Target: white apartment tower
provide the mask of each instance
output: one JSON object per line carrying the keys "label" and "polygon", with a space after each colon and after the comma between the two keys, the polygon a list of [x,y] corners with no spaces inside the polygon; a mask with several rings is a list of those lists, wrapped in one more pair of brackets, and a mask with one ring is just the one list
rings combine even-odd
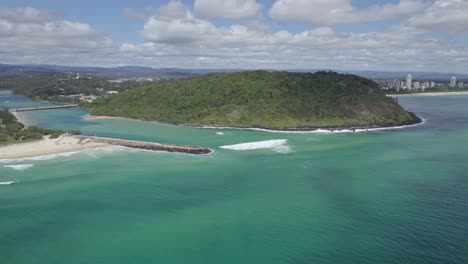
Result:
{"label": "white apartment tower", "polygon": [[450,86],[451,88],[455,88],[456,86],[456,77],[452,77],[450,80]]}
{"label": "white apartment tower", "polygon": [[400,88],[401,88],[400,85],[400,80],[396,80],[398,79],[394,80],[392,85],[394,89],[396,89],[398,92]]}
{"label": "white apartment tower", "polygon": [[406,80],[406,89],[407,89],[411,90],[412,84],[412,75],[410,74],[408,74]]}

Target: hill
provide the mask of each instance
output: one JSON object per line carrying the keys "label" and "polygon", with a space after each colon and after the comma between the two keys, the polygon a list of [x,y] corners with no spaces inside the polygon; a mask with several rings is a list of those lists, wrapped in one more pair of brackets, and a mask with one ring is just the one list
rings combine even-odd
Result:
{"label": "hill", "polygon": [[380,90],[378,84],[370,80],[353,75],[346,75],[333,72],[301,73],[256,71],[230,73],[214,73],[191,79],[171,81],[157,85],[143,87],[97,100],[90,106],[94,115],[116,116],[188,125],[255,127],[278,129],[301,129],[388,126],[417,123],[421,121],[414,114],[407,112],[392,99],[385,96]]}
{"label": "hill", "polygon": [[0,64],[0,78],[5,77],[25,76],[27,77],[35,75],[73,75],[78,73],[83,76],[89,76],[105,78],[130,78],[147,77],[161,79],[174,79],[192,77],[200,74],[195,70],[173,69],[161,68],[163,69],[156,69],[148,67],[129,66],[109,68],[101,67],[79,67],[50,65],[20,65]]}
{"label": "hill", "polygon": [[[83,76],[90,76],[106,78],[130,78],[147,77],[160,79],[164,80],[186,78],[198,76],[203,74],[225,72],[225,73],[234,72],[240,72],[246,70],[238,68],[233,69],[221,68],[200,69],[174,68],[156,68],[137,66],[107,67],[81,67],[54,65],[24,65],[0,64],[0,77],[43,75],[60,75],[79,74]],[[282,69],[291,72],[312,72],[327,71],[331,70],[343,74],[352,74],[371,79],[405,79],[407,74],[410,73],[413,75],[413,79],[422,79],[448,81],[450,77],[455,76],[461,80],[468,79],[468,74],[464,73],[446,72],[447,73],[435,72],[419,72],[405,71],[401,72],[387,71],[374,71],[364,70],[360,71],[352,70],[322,69],[312,69]],[[274,70],[272,69],[264,69],[267,70]]]}

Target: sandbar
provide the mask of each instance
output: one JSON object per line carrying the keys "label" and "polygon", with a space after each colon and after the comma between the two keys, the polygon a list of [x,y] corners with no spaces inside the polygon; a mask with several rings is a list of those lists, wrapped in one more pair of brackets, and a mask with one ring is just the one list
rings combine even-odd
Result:
{"label": "sandbar", "polygon": [[13,144],[0,147],[0,159],[14,159],[34,157],[46,155],[79,151],[87,149],[92,149],[109,146],[109,144],[98,142],[94,142],[88,139],[69,135],[63,135],[58,138],[52,139],[48,137],[45,137],[41,140],[24,143]]}

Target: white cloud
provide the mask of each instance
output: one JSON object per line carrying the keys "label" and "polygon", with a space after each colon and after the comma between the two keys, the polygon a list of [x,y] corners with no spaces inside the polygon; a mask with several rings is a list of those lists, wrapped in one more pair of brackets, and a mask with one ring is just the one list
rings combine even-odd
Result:
{"label": "white cloud", "polygon": [[[405,18],[382,30],[373,32],[342,32],[328,25],[313,26],[301,32],[293,32],[283,25],[278,25],[279,30],[274,31],[270,28],[271,22],[260,15],[246,21],[241,20],[220,26],[194,12],[180,1],[173,0],[158,8],[141,9],[141,14],[146,16],[141,35],[144,43],[126,43],[116,44],[109,38],[86,23],[65,20],[45,10],[15,11],[20,9],[0,9],[0,56],[2,62],[17,63],[54,63],[59,64],[112,66],[121,65],[141,65],[157,67],[214,68],[276,68],[281,69],[310,68],[389,70],[464,71],[468,70],[468,45],[461,38],[454,41],[454,35],[430,34],[435,31],[458,33],[465,37],[464,19],[465,1],[449,0],[433,2],[431,6],[424,8],[409,18]],[[375,13],[388,17],[396,12],[397,7],[409,1],[403,1],[398,4],[382,5]],[[346,15],[338,16],[340,21],[350,21],[356,13],[369,12],[377,6],[360,10],[349,5]],[[329,0],[331,3],[350,2],[341,0]],[[254,20],[262,22],[260,26],[251,24]],[[445,18],[449,14],[453,14],[454,18]],[[30,15],[17,15],[23,12]],[[443,17],[437,18],[440,13]]]}
{"label": "white cloud", "polygon": [[122,14],[126,17],[132,19],[147,21],[149,17],[155,16],[161,19],[166,19],[182,17],[190,10],[179,0],[170,0],[167,4],[155,7],[156,6],[148,6],[142,9],[126,8],[122,9]]}
{"label": "white cloud", "polygon": [[460,33],[468,33],[468,1],[464,0],[437,0],[434,5],[422,12],[410,18],[407,24],[413,27],[422,28],[431,31],[436,31],[453,34]]}
{"label": "white cloud", "polygon": [[[218,27],[209,21],[195,16],[187,9],[180,5],[179,9],[185,12],[177,12],[177,15],[167,15],[167,12],[159,12],[159,14],[148,19],[142,32],[142,36],[148,41],[156,43],[168,44],[176,46],[206,46],[213,47],[243,45],[297,45],[317,48],[326,47],[376,47],[405,44],[413,38],[417,33],[403,27],[393,28],[391,32],[351,33],[340,33],[335,31],[329,27],[321,27],[306,31],[294,34],[287,31],[270,32],[262,29],[239,24],[234,24],[229,27]],[[167,10],[164,5],[161,10]],[[175,12],[169,12],[171,14]]]}
{"label": "white cloud", "polygon": [[145,24],[141,35],[148,41],[178,45],[216,45],[220,43],[228,44],[231,43],[239,43],[259,41],[257,35],[260,31],[255,31],[244,25],[234,24],[228,28],[222,27],[217,27],[210,21],[196,17],[192,12],[178,1],[170,1],[168,5],[162,6],[156,11],[156,15],[149,18]]}
{"label": "white cloud", "polygon": [[[403,66],[410,70],[434,70],[441,61],[448,61],[449,57],[442,55],[444,50],[452,50],[452,53],[464,57],[468,48],[456,45],[450,41],[422,38],[428,30],[413,26],[408,22],[395,25],[382,31],[361,33],[347,32],[339,32],[330,27],[319,27],[297,33],[293,33],[285,30],[272,32],[267,28],[240,24],[234,24],[228,27],[217,26],[208,20],[198,17],[179,2],[178,8],[179,12],[158,12],[146,22],[142,35],[148,43],[140,44],[128,44],[121,47],[126,53],[131,54],[132,58],[139,58],[146,61],[157,61],[161,67],[243,68],[310,68],[369,69],[402,70]],[[468,67],[467,61],[453,56],[449,59],[458,61],[452,68],[462,69]],[[380,12],[392,13],[392,7],[388,7]]]}
{"label": "white cloud", "polygon": [[273,5],[269,12],[270,16],[274,19],[283,22],[293,22],[308,23],[316,25],[326,25],[345,24],[366,22],[400,18],[422,11],[426,3],[422,0],[402,0],[397,4],[390,4],[376,5],[363,9],[358,9],[352,6],[352,0],[277,0]]}
{"label": "white cloud", "polygon": [[155,16],[156,16],[161,19],[165,19],[178,18],[184,17],[189,11],[189,9],[179,0],[171,0],[165,5],[163,5],[158,8],[154,10]]}
{"label": "white cloud", "polygon": [[142,34],[145,39],[156,42],[167,43],[173,43],[190,44],[198,41],[202,41],[211,35],[216,31],[215,27],[208,21],[197,19],[188,11],[184,16],[185,17],[170,19],[159,18],[155,16],[151,17],[145,24]]}
{"label": "white cloud", "polygon": [[221,0],[223,1],[215,0],[195,0],[194,5],[194,13],[201,17],[213,19],[241,19],[255,17],[262,8],[262,5],[256,2],[256,0]]}
{"label": "white cloud", "polygon": [[43,22],[50,21],[57,18],[56,14],[50,11],[46,10],[42,10],[29,7],[21,7],[19,8],[0,8],[0,18],[16,23],[39,23]]}
{"label": "white cloud", "polygon": [[[106,53],[106,49],[113,47],[112,40],[94,29],[88,24],[65,20],[61,20],[51,12],[27,7],[11,9],[4,8],[0,9],[0,53],[2,53],[2,58],[11,62],[20,61],[24,59],[30,59],[29,63],[35,63],[38,57],[61,57],[79,56],[84,54],[95,55],[101,53]],[[45,61],[52,62],[51,59]]]}

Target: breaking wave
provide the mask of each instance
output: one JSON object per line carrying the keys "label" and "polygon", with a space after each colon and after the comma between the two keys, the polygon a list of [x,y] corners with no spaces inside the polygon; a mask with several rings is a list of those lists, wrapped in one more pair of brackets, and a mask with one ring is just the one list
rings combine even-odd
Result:
{"label": "breaking wave", "polygon": [[20,182],[18,181],[7,181],[5,182],[0,182],[0,185],[9,185],[14,184]]}
{"label": "breaking wave", "polygon": [[35,165],[33,164],[20,164],[18,165],[6,165],[2,167],[6,168],[10,168],[14,170],[21,171],[23,171],[31,168]]}
{"label": "breaking wave", "polygon": [[240,151],[246,150],[267,149],[271,149],[276,152],[283,153],[288,153],[292,151],[290,147],[290,146],[287,145],[287,140],[285,139],[282,139],[278,140],[272,140],[253,142],[230,145],[221,146],[219,147],[223,149],[236,150],[242,150]]}
{"label": "breaking wave", "polygon": [[[85,154],[89,156],[95,156],[101,153],[108,154],[116,152],[129,151],[131,152],[144,151],[144,150],[133,149],[120,146],[105,146],[107,147],[102,147],[91,149],[84,149],[79,151],[67,152],[55,154],[51,154],[32,157],[19,158],[15,159],[0,159],[0,163],[15,163],[27,161],[39,161],[52,160],[52,159],[69,157],[78,154]],[[10,166],[22,166],[20,165],[7,165],[3,167],[9,166],[9,168],[14,168]]]}

